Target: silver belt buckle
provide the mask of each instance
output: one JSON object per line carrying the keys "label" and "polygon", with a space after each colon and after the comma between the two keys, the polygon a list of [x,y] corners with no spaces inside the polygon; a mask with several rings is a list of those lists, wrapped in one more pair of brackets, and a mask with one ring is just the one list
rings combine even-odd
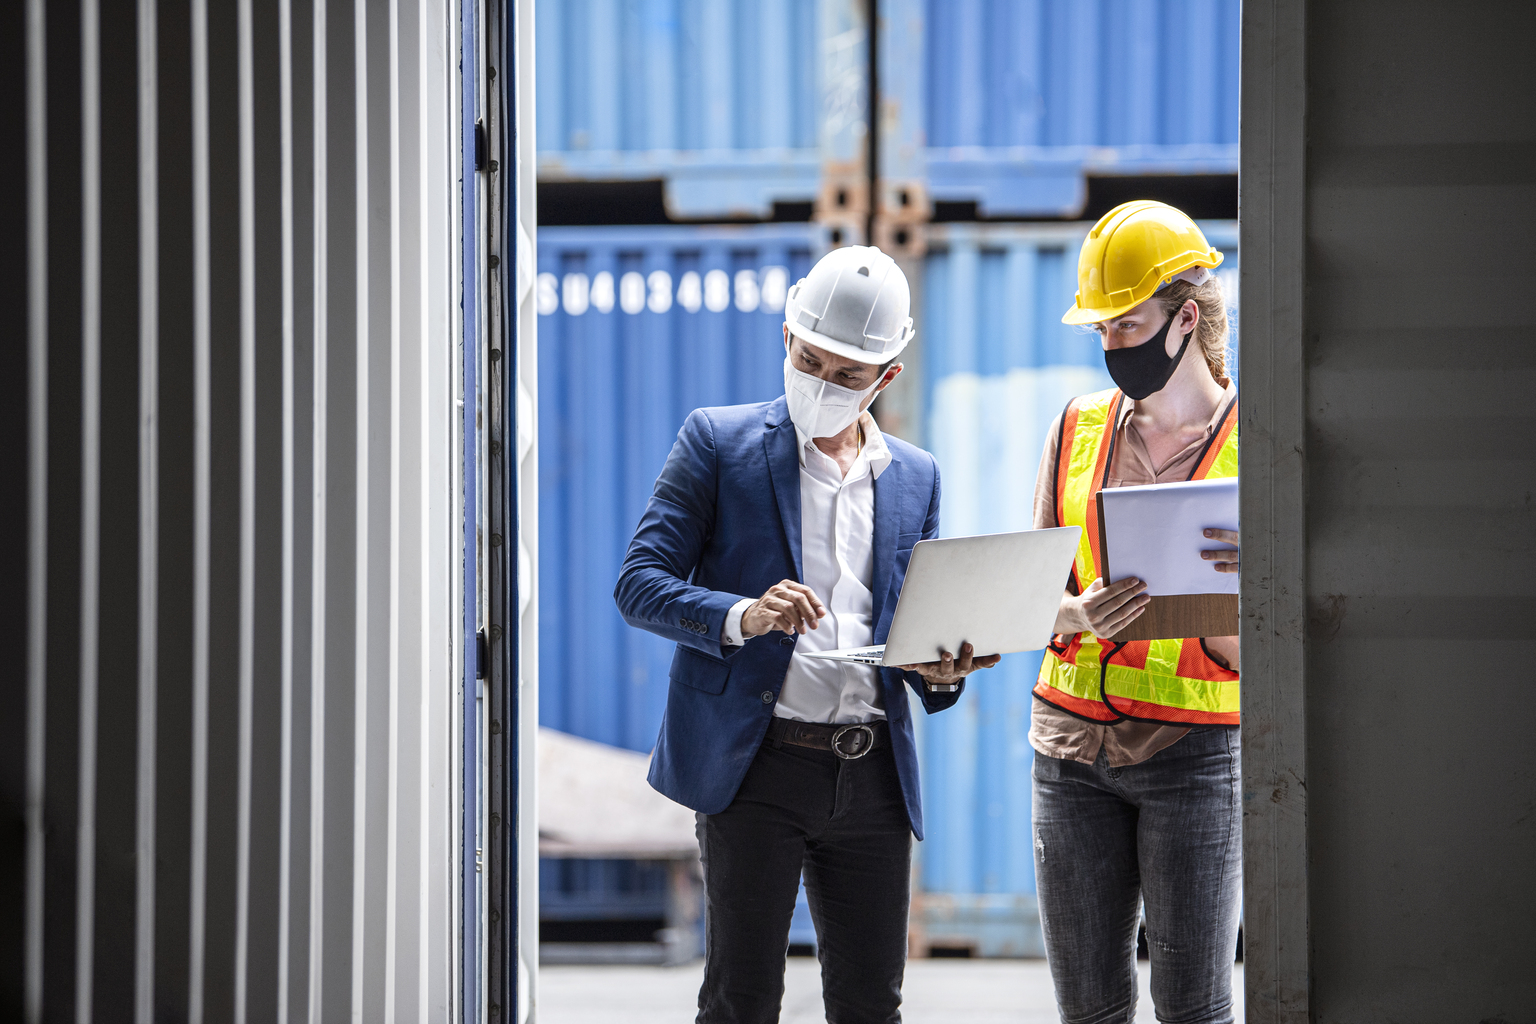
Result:
{"label": "silver belt buckle", "polygon": [[[854,760],[863,757],[872,749],[875,737],[874,729],[868,724],[859,723],[842,726],[833,734],[831,745],[833,752],[842,760]],[[845,737],[859,733],[863,734],[862,740],[855,739],[851,750],[845,751],[842,744]]]}

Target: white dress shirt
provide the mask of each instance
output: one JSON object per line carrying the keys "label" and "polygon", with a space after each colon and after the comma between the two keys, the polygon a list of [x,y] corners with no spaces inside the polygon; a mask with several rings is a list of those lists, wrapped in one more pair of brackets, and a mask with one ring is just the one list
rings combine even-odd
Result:
{"label": "white dress shirt", "polygon": [[[806,652],[867,646],[873,643],[872,594],[874,513],[874,482],[892,460],[890,452],[872,416],[866,410],[859,419],[865,441],[848,473],[796,428],[799,451],[803,582],[812,589],[828,611],[817,627],[799,638],[774,710],[774,716],[807,722],[840,724],[868,722],[885,717],[877,668],[868,665],[808,658]],[[730,609],[723,632],[723,644],[737,647],[745,642],[741,634],[741,617],[755,599],[744,599]]]}

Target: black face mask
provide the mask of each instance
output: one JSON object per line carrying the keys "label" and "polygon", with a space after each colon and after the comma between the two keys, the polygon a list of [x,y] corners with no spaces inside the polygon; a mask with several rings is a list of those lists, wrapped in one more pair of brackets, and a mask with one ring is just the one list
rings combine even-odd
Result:
{"label": "black face mask", "polygon": [[1169,320],[1153,338],[1133,347],[1107,350],[1104,354],[1107,370],[1118,387],[1132,400],[1141,400],[1162,389],[1176,370],[1188,346],[1194,332],[1187,333],[1178,351],[1171,359],[1165,352],[1165,341],[1174,319],[1171,315]]}

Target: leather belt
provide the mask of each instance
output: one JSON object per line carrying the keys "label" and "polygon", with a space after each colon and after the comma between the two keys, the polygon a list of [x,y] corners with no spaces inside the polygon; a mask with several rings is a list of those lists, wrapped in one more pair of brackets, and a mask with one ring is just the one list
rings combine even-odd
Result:
{"label": "leather belt", "polygon": [[866,723],[841,725],[808,723],[775,717],[770,723],[766,737],[777,746],[785,743],[820,750],[829,750],[843,760],[854,760],[863,757],[871,751],[889,744],[888,724],[884,719]]}

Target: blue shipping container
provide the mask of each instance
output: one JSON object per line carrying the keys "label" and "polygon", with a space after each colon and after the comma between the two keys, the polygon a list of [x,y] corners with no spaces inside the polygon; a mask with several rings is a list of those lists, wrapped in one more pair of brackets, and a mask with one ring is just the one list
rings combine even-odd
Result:
{"label": "blue shipping container", "polygon": [[816,198],[825,161],[858,159],[865,131],[867,39],[860,0],[538,0],[536,12],[539,175],[545,179],[664,179],[667,206],[675,217],[768,216],[774,201],[809,201]]}
{"label": "blue shipping container", "polygon": [[[923,32],[923,88],[910,80],[882,82],[881,91],[900,97],[895,123],[882,128],[882,139],[926,139],[926,175],[932,200],[977,201],[983,216],[1077,216],[1083,211],[1087,174],[1145,174],[1237,173],[1240,0],[882,0],[882,18],[907,33]],[[923,173],[897,153],[883,155],[883,173],[919,178]],[[884,43],[892,60],[911,54],[910,40],[887,35]],[[899,122],[915,117],[924,120],[920,130]],[[882,60],[883,80],[893,74],[892,62]]]}
{"label": "blue shipping container", "polygon": [[[1071,397],[1111,386],[1096,335],[1059,323],[1074,297],[1077,254],[1091,224],[946,224],[932,228],[919,325],[928,375],[928,446],[943,472],[942,535],[952,536],[1032,529],[1032,495],[1047,430]],[[1007,655],[999,666],[977,677],[958,706],[940,716],[918,716],[927,839],[919,848],[921,889],[945,898],[917,901],[915,915],[931,944],[972,946],[980,955],[1043,955],[1033,897],[1035,886],[1031,831],[1030,772],[1033,754],[1027,739],[1033,687],[1042,653]],[[1206,222],[1201,225],[1212,245],[1223,251],[1222,280],[1236,341],[1236,222]]]}
{"label": "blue shipping container", "polygon": [[[1071,217],[1083,211],[1087,175],[1237,173],[1239,0],[880,0],[881,173],[888,186],[942,201],[977,201],[983,216]],[[861,0],[539,0],[536,16],[539,174],[544,180],[663,178],[668,209],[677,217],[768,216],[775,201],[811,201],[821,192],[825,172],[860,174],[868,108],[867,33]]]}
{"label": "blue shipping container", "polygon": [[538,232],[540,507],[540,725],[639,752],[653,749],[665,700],[673,643],[624,624],[611,598],[623,554],[684,419],[696,407],[767,401],[782,393],[782,311],[787,289],[825,248],[824,229],[811,223],[738,227],[557,228]]}

